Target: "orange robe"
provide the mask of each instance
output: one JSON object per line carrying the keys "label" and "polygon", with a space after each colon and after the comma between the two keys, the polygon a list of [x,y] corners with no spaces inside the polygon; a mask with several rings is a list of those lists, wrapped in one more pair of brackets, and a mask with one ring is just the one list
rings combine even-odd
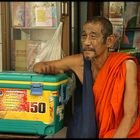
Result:
{"label": "orange robe", "polygon": [[[125,85],[126,71],[126,66],[124,62],[124,61],[128,59],[132,59],[137,63],[137,59],[128,54],[124,53],[118,53],[112,52],[106,61],[106,62],[102,68],[97,76],[96,80],[93,87],[93,91],[95,99],[96,113],[97,122],[99,129],[99,138],[111,138],[118,127],[120,122],[123,117],[123,98]],[[138,83],[139,92],[138,93],[139,102],[138,109],[138,116],[134,124],[134,125],[129,133],[128,137],[131,138],[140,138],[140,89],[140,80]],[[138,77],[140,78],[140,73],[138,73]]]}

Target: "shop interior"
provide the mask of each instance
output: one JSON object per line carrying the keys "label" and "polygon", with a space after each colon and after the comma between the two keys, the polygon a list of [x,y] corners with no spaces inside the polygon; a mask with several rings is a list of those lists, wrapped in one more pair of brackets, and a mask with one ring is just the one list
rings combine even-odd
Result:
{"label": "shop interior", "polygon": [[[119,2],[111,1],[107,2],[87,1],[74,1],[70,2],[66,1],[58,2],[52,1],[54,2],[20,2],[12,1],[10,2],[0,2],[0,71],[3,72],[8,71],[17,72],[27,72],[32,73],[33,66],[36,62],[48,60],[57,60],[69,55],[76,54],[81,52],[81,40],[80,40],[82,29],[83,24],[89,19],[95,16],[103,16],[109,19],[113,25],[113,32],[116,38],[116,41],[114,47],[110,49],[110,51],[130,53],[138,58],[140,64],[140,2],[135,2],[123,1]],[[64,113],[63,126],[60,130],[55,132],[51,135],[42,137],[45,139],[50,138],[66,138],[66,133],[68,124],[73,112],[74,102],[76,97],[73,94],[65,105]],[[0,128],[0,138],[21,138],[38,139],[41,137],[37,135],[18,134],[4,133]]]}

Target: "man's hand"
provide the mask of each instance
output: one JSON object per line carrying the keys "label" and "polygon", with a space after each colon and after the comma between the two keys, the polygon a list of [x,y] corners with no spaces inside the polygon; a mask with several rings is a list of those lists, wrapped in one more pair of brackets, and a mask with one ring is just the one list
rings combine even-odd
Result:
{"label": "man's hand", "polygon": [[48,74],[54,74],[63,73],[65,72],[61,69],[59,69],[54,65],[50,63],[44,62],[39,62],[35,64],[33,68],[33,71],[37,73]]}

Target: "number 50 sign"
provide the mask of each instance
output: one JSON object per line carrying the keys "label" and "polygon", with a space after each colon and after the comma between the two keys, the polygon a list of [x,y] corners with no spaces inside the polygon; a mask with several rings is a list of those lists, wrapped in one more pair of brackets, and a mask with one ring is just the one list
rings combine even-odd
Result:
{"label": "number 50 sign", "polygon": [[27,106],[26,110],[27,112],[38,113],[45,113],[46,111],[46,103],[40,102],[27,102]]}

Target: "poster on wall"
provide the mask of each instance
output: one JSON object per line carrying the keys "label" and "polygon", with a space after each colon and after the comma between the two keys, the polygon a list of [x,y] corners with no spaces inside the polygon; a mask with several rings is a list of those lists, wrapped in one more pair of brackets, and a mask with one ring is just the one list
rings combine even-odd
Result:
{"label": "poster on wall", "polygon": [[115,24],[116,25],[122,25],[123,24],[123,20],[124,6],[124,2],[109,2],[109,18],[113,25]]}
{"label": "poster on wall", "polygon": [[[24,13],[30,18],[27,18],[31,21],[27,21],[32,23],[30,24],[32,27],[39,26],[55,27],[57,26],[57,15],[56,2],[31,2],[33,3],[29,2],[31,3],[28,2],[27,7],[30,7],[30,14],[28,11],[27,15],[26,12]],[[25,16],[25,20],[26,20],[26,16]]]}
{"label": "poster on wall", "polygon": [[50,27],[57,27],[57,7],[56,2],[13,2],[11,3],[12,19],[12,26],[15,27],[15,26],[22,27],[34,27],[39,26],[39,27],[43,26]]}
{"label": "poster on wall", "polygon": [[25,23],[25,8],[24,10],[25,6],[25,3],[23,2],[12,2],[11,5],[12,20],[12,26],[15,27],[24,27]]}

